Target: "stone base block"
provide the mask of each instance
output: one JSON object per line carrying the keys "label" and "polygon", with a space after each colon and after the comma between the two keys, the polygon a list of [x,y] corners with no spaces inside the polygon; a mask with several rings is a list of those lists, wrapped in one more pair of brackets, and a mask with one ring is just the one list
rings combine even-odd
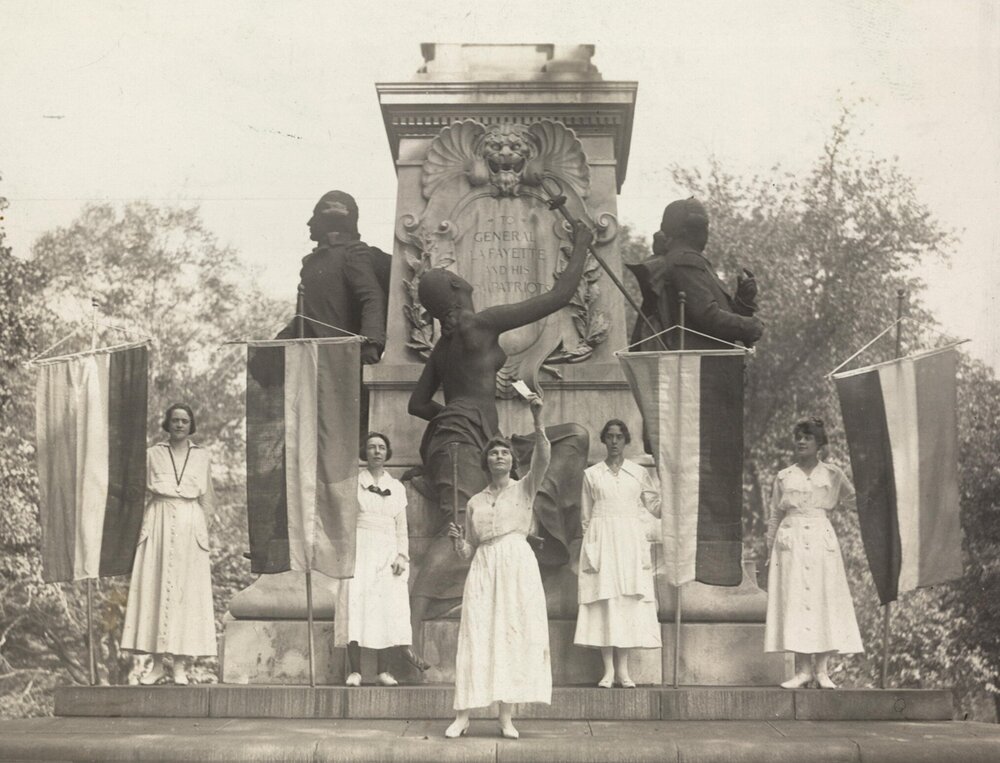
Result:
{"label": "stone base block", "polygon": [[[308,637],[306,621],[276,620],[229,620],[224,623],[221,675],[221,681],[228,684],[264,684],[309,685]],[[345,676],[346,650],[333,648],[333,622],[314,622],[315,671],[317,684],[324,685],[344,684]]]}
{"label": "stone base block", "polygon": [[[774,686],[794,675],[794,657],[790,654],[778,653],[764,654],[764,623],[683,623],[681,627],[680,684],[690,686]],[[675,629],[673,624],[663,623],[661,627],[662,639],[662,684],[674,683],[674,651]]]}
{"label": "stone base block", "polygon": [[[717,686],[774,686],[790,676],[794,668],[791,655],[763,653],[764,625],[755,623],[682,624],[682,644],[680,681],[681,685]],[[230,684],[308,685],[308,651],[305,621],[228,620],[225,625],[222,659],[222,682]],[[575,621],[555,620],[549,622],[553,685],[589,685],[597,682],[603,671],[599,649],[574,646]],[[404,683],[454,683],[459,620],[437,620],[424,623],[424,655],[433,666],[423,677],[398,659],[389,668]],[[673,684],[673,624],[661,624],[663,649],[634,649],[630,661],[630,672],[637,683],[648,685]],[[333,648],[333,622],[314,622],[317,685],[341,685],[346,677],[346,650]],[[371,683],[376,675],[374,653],[363,649],[362,672],[365,683]]]}

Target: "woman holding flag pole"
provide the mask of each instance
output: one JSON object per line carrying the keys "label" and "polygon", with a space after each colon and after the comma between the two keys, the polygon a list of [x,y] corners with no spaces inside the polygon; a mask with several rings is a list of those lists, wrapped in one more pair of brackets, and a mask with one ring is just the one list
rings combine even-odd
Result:
{"label": "woman holding flag pole", "polygon": [[769,585],[764,652],[795,652],[796,675],[780,685],[785,688],[800,688],[815,680],[821,688],[837,688],[829,675],[828,666],[831,655],[864,652],[838,540],[827,514],[842,502],[854,506],[855,490],[842,470],[819,459],[819,452],[827,443],[824,424],[818,417],[800,420],[794,427],[795,463],[779,472],[775,480],[769,510],[767,537],[769,573]]}
{"label": "woman holding flag pole", "polygon": [[520,480],[511,477],[514,460],[511,442],[500,435],[491,436],[482,453],[482,467],[489,475],[489,486],[468,500],[466,532],[451,522],[448,534],[455,542],[455,552],[473,562],[465,582],[455,670],[455,719],[444,734],[455,739],[468,731],[470,710],[498,702],[500,733],[505,738],[518,739],[511,715],[513,703],[550,702],[552,685],[546,600],[538,564],[527,538],[537,526],[532,505],[550,463],[550,447],[542,420],[542,400],[536,393],[529,397],[534,423],[535,444],[528,473]]}
{"label": "woman holding flag pole", "polygon": [[206,519],[215,507],[209,453],[189,439],[197,431],[191,406],[177,402],[166,410],[162,426],[170,438],[147,450],[147,503],[131,577],[121,649],[153,655],[151,668],[138,682],[144,685],[153,685],[165,676],[163,655],[172,655],[172,677],[175,684],[188,685],[187,670],[192,657],[217,655],[207,526]]}

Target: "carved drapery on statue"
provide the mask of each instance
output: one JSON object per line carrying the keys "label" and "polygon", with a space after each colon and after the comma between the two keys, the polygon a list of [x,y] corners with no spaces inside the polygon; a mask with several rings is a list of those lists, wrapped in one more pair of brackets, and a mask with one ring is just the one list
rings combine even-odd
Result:
{"label": "carved drapery on statue", "polygon": [[[398,221],[396,235],[402,244],[411,277],[404,282],[407,297],[404,307],[408,331],[407,347],[426,359],[435,341],[433,322],[418,300],[419,279],[429,268],[446,267],[456,271],[474,287],[476,309],[520,301],[548,290],[563,271],[568,259],[562,248],[570,246],[570,230],[549,208],[541,184],[547,177],[559,182],[575,215],[590,218],[585,201],[590,189],[590,172],[581,143],[572,130],[557,122],[545,120],[529,124],[485,125],[470,119],[445,127],[433,141],[423,164],[421,187],[427,205],[420,215],[404,214]],[[509,359],[497,376],[497,396],[512,397],[510,385],[515,379],[532,377],[540,367],[559,378],[555,364],[585,361],[606,338],[610,319],[597,307],[601,270],[592,256],[570,305],[550,317],[504,334],[500,343]],[[598,246],[616,236],[617,222],[613,214],[597,215]]]}

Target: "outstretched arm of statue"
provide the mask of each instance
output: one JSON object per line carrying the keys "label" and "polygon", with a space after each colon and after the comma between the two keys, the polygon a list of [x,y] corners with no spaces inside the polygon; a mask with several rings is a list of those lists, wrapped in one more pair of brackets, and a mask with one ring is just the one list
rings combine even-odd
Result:
{"label": "outstretched arm of statue", "polygon": [[594,239],[593,233],[587,225],[581,221],[576,221],[573,232],[573,250],[566,268],[555,282],[551,290],[518,303],[495,306],[482,311],[477,317],[480,321],[487,323],[500,333],[535,322],[550,315],[568,304],[576,290],[583,272],[589,247]]}
{"label": "outstretched arm of statue", "polygon": [[441,383],[437,370],[437,353],[440,343],[434,347],[412,392],[408,405],[408,414],[430,421],[439,412],[443,409],[443,405],[432,399]]}

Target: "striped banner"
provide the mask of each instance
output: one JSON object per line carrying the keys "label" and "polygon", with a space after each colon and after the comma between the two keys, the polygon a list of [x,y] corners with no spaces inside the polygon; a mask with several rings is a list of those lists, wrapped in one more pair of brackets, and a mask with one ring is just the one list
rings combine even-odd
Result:
{"label": "striped banner", "polygon": [[668,581],[676,586],[693,580],[712,585],[735,586],[742,582],[743,350],[715,350],[703,351],[617,353],[643,418],[646,437],[651,445],[662,492],[662,533]]}
{"label": "striped banner", "polygon": [[354,575],[355,531],[358,508],[357,496],[360,374],[360,340],[352,337],[251,342],[248,346],[247,403],[247,502],[251,565],[253,573],[316,570],[334,578],[348,578]]}
{"label": "striped banner", "polygon": [[962,568],[957,455],[957,352],[953,347],[834,375],[845,425],[857,495],[860,527],[868,561],[882,604],[896,600],[899,593],[962,577]]}
{"label": "striped banner", "polygon": [[137,344],[41,361],[36,387],[36,433],[42,543],[43,580],[55,583],[131,573],[145,504],[148,341]]}

